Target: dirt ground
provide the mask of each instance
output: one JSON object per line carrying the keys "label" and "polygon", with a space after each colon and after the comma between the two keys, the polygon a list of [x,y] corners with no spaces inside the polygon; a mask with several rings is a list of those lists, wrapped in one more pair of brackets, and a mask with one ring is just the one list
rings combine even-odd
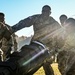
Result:
{"label": "dirt ground", "polygon": [[[54,63],[51,65],[54,71],[54,75],[61,75],[58,69],[58,64],[56,63]],[[42,67],[33,75],[45,75],[44,72],[43,67]]]}

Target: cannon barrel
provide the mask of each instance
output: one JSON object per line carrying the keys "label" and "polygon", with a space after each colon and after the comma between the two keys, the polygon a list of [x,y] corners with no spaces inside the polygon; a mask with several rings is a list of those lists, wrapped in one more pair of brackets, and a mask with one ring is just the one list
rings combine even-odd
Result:
{"label": "cannon barrel", "polygon": [[50,54],[48,49],[41,43],[36,41],[33,42],[32,41],[30,45],[26,45],[21,48],[20,52],[15,52],[10,55],[9,59],[5,60],[7,61],[1,62],[0,63],[0,75],[31,75],[37,71],[42,65],[44,62],[45,64],[45,61],[49,58]]}

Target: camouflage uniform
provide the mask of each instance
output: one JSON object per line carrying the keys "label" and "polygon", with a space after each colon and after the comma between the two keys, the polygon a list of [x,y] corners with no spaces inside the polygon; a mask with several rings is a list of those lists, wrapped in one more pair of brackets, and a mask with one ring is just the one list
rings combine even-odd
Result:
{"label": "camouflage uniform", "polygon": [[[0,36],[2,36],[1,40],[0,38],[1,45],[1,49],[3,52],[3,60],[5,60],[7,56],[11,53],[11,47],[14,45],[13,40],[13,35],[10,35],[6,29],[7,26],[8,30],[10,26],[8,26],[8,25],[1,22],[0,21],[0,26],[5,25],[4,26],[4,30],[2,26],[0,29],[1,29],[0,32],[1,35]],[[3,25],[1,25],[1,24],[2,24]],[[3,32],[2,33],[2,31],[3,31]],[[10,38],[9,39],[9,37],[10,37]]]}
{"label": "camouflage uniform", "polygon": [[[49,43],[51,39],[51,36],[54,36],[49,34],[51,34],[51,33],[60,28],[60,26],[57,21],[56,21],[51,17],[50,17],[47,19],[46,20],[42,18],[43,17],[39,14],[40,15],[34,15],[29,17],[25,19],[20,21],[20,22],[13,26],[12,27],[13,31],[15,32],[25,27],[29,27],[29,26],[33,25],[34,31],[34,35],[32,39],[33,40],[37,40],[45,44]],[[46,38],[44,37],[49,36]],[[56,34],[57,34],[57,33],[56,32]],[[43,38],[44,38],[44,39],[43,40]],[[49,46],[48,45],[48,47],[49,47]]]}
{"label": "camouflage uniform", "polygon": [[62,75],[75,75],[75,65],[74,67],[75,63],[75,33],[73,34],[68,35],[68,37],[67,37],[64,45],[60,52],[59,51],[58,58],[58,67]]}
{"label": "camouflage uniform", "polygon": [[[29,26],[33,25],[34,32],[34,36],[33,36],[32,40],[37,40],[43,43],[44,44],[48,47],[49,47],[49,49],[54,51],[55,52],[56,47],[57,49],[57,42],[55,42],[59,39],[55,39],[58,37],[55,37],[59,34],[57,33],[60,33],[61,29],[59,28],[61,28],[58,22],[54,20],[51,16],[46,19],[45,19],[40,15],[42,14],[37,14],[39,15],[34,15],[27,18],[23,20],[22,20],[18,23],[16,25],[12,26],[13,32],[15,32],[25,27],[29,27]],[[50,67],[49,69],[50,62],[49,60],[49,63],[46,62],[43,67],[44,67],[45,71],[46,72],[48,72],[45,74],[50,75],[49,71]],[[54,52],[53,55],[55,54]],[[51,62],[52,64],[52,61]]]}

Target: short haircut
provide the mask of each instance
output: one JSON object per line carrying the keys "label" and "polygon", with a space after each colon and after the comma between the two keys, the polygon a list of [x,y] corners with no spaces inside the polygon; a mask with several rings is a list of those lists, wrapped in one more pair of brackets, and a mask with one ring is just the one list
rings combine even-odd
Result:
{"label": "short haircut", "polygon": [[4,13],[0,12],[0,15],[5,16]]}
{"label": "short haircut", "polygon": [[42,10],[46,8],[49,8],[47,9],[51,10],[51,7],[48,5],[44,5],[42,8]]}
{"label": "short haircut", "polygon": [[69,23],[74,26],[75,26],[75,19],[73,18],[68,18],[65,22],[65,23]]}
{"label": "short haircut", "polygon": [[67,19],[67,16],[64,14],[60,16],[59,19],[61,20],[63,18]]}

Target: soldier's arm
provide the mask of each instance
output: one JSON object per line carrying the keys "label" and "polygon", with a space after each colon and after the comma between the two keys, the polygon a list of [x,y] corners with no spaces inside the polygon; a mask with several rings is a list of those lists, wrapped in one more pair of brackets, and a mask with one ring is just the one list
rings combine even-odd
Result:
{"label": "soldier's arm", "polygon": [[12,26],[12,31],[15,32],[21,29],[27,27],[31,27],[29,26],[33,25],[34,21],[34,17],[32,16],[30,17],[29,17],[20,21],[16,24]]}
{"label": "soldier's arm", "polygon": [[3,38],[6,32],[7,28],[5,24],[1,22],[0,23],[0,40]]}

